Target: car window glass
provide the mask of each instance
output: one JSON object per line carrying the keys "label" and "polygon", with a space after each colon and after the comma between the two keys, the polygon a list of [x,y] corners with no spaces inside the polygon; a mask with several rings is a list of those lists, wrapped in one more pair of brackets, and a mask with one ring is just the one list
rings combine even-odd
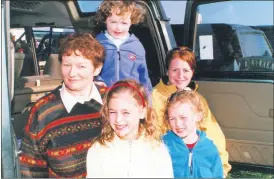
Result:
{"label": "car window glass", "polygon": [[77,1],[77,3],[81,12],[84,13],[96,12],[97,8],[98,8],[102,1],[102,0],[100,1]]}
{"label": "car window glass", "polygon": [[[52,28],[52,35],[49,27],[32,27],[33,36],[35,41],[35,47],[36,57],[38,61],[39,65],[39,69],[40,75],[43,75],[45,65],[48,59],[51,54],[58,54],[59,47],[61,39],[74,32],[74,29],[70,27],[66,28]],[[33,56],[33,51],[30,44],[26,39],[26,33],[24,28],[12,28],[10,33],[11,38],[14,43],[15,51],[15,63],[18,70],[17,76],[31,76],[35,75],[34,71]]]}
{"label": "car window glass", "polygon": [[[13,28],[9,29],[11,30],[11,36],[14,36],[14,39],[15,41],[20,40],[26,40],[25,36],[26,35],[22,36],[23,35],[25,31],[24,28]],[[21,38],[21,39],[18,38],[22,37]]]}
{"label": "car window glass", "polygon": [[[261,72],[273,72],[274,68],[273,59],[273,44],[274,38],[273,34],[274,30],[273,21],[273,1],[230,1],[228,2],[219,2],[199,5],[197,9],[197,13],[200,17],[200,21],[197,25],[195,44],[195,52],[197,63],[197,72],[205,74],[203,77],[215,76],[217,78],[221,77],[213,74],[217,72],[233,72],[238,78],[254,78],[254,77],[262,79],[267,78],[260,76]],[[246,75],[241,76],[243,71],[254,74],[247,77]]]}
{"label": "car window glass", "polygon": [[243,57],[244,56],[270,56],[271,54],[271,50],[266,38],[264,34],[265,33],[255,32],[240,32],[239,35],[240,44],[242,44]]}
{"label": "car window glass", "polygon": [[48,27],[44,27],[46,28],[33,28],[33,32],[36,43],[36,50],[37,54],[41,53],[46,50],[47,51],[46,53],[52,54],[56,54],[58,53],[59,45],[60,40],[67,35],[73,33],[74,31],[74,29],[70,28],[52,28],[51,41],[51,49],[47,49],[49,48],[50,36],[50,28]]}
{"label": "car window glass", "polygon": [[40,74],[43,74],[44,68],[45,65],[48,60],[49,56],[52,54],[58,54],[59,48],[60,43],[61,39],[74,32],[74,29],[70,28],[52,28],[52,33],[50,32],[50,28],[48,27],[45,27],[41,28],[33,28],[33,32],[35,40],[36,46],[36,52],[39,63]]}
{"label": "car window glass", "polygon": [[170,24],[184,24],[185,13],[186,3],[188,1],[161,1],[161,3],[168,18],[169,16],[170,20]]}
{"label": "car window glass", "polygon": [[23,53],[23,45],[22,45],[23,43],[26,44],[26,39],[25,32],[24,28],[14,28],[10,29],[11,33],[10,32],[11,39],[14,44],[15,52],[19,52]]}
{"label": "car window glass", "polygon": [[171,26],[176,42],[178,46],[182,45],[183,44],[184,28],[184,21],[185,17],[186,3],[188,1],[160,1],[167,17],[171,19],[170,20],[169,22]]}

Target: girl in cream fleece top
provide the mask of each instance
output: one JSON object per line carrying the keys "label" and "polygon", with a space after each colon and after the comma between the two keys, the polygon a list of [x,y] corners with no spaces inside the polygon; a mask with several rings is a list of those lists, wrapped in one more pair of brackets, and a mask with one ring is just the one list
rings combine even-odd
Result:
{"label": "girl in cream fleece top", "polygon": [[92,141],[92,145],[89,150],[87,156],[87,178],[173,178],[173,173],[171,159],[166,147],[161,141],[160,136],[161,134],[159,128],[155,123],[157,121],[155,118],[156,116],[148,104],[148,98],[143,87],[133,80],[123,80],[116,83],[110,88],[104,99],[104,105],[102,109],[102,116],[103,128],[100,137]]}

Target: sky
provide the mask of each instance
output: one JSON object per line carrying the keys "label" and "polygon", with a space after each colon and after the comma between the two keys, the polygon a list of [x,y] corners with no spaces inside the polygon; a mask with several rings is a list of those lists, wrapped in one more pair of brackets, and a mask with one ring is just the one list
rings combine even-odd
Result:
{"label": "sky", "polygon": [[[202,23],[226,23],[248,25],[273,25],[273,16],[274,1],[231,1],[229,2],[214,3],[202,5],[199,6],[202,19]],[[167,15],[167,16],[171,18],[170,24],[182,24],[184,21],[184,16],[186,4],[186,1],[161,1]],[[82,10],[88,12],[97,10],[95,9],[100,5],[100,1],[78,1]]]}
{"label": "sky", "polygon": [[[273,11],[274,5],[273,1],[233,1],[235,2],[230,2],[214,3],[202,5],[199,6],[202,17],[202,23],[228,23],[248,25],[273,25]],[[185,7],[186,7],[186,1],[162,1],[165,10],[167,15],[171,18],[171,24],[178,24],[183,23]]]}

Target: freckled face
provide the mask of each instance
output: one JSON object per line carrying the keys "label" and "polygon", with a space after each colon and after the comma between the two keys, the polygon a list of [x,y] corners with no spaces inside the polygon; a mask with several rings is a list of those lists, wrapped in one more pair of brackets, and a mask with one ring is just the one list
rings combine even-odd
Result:
{"label": "freckled face", "polygon": [[[86,89],[86,88],[90,86],[93,82],[94,75],[97,75],[98,71],[100,72],[99,68],[95,69],[91,61],[80,55],[81,56],[77,56],[74,54],[70,55],[72,56],[63,56],[62,58],[61,67],[61,71],[65,85],[65,86],[68,90],[69,91],[77,95],[78,94],[82,94]],[[80,52],[76,51],[78,55],[79,53]]]}
{"label": "freckled face", "polygon": [[109,111],[109,122],[116,135],[125,140],[133,140],[137,138],[138,136],[138,132],[140,120],[145,116],[141,115],[144,114],[144,110],[137,102],[132,96],[132,95],[126,92],[125,93],[121,93],[115,94],[115,96],[111,98],[108,105]]}
{"label": "freckled face", "polygon": [[188,63],[179,58],[176,58],[172,60],[169,66],[168,72],[169,82],[174,85],[176,85],[177,89],[181,90],[185,88],[190,82],[193,75],[193,72],[190,67]]}
{"label": "freckled face", "polygon": [[168,121],[172,131],[178,136],[184,139],[185,138],[195,135],[197,127],[196,128],[196,123],[199,119],[199,117],[195,111],[194,112],[192,104],[186,103],[180,103],[178,102],[171,106],[168,110]]}
{"label": "freckled face", "polygon": [[117,10],[115,11],[116,10],[112,11],[112,15],[108,17],[107,16],[106,23],[106,27],[109,34],[113,37],[117,39],[120,39],[124,37],[128,34],[129,29],[131,25],[131,14],[130,12],[125,14],[124,16],[118,16],[117,14]]}

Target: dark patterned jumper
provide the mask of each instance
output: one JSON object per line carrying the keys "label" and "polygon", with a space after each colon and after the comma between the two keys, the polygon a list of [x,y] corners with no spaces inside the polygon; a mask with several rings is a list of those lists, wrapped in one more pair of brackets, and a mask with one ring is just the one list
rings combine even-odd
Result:
{"label": "dark patterned jumper", "polygon": [[[101,122],[99,112],[102,106],[100,103],[93,99],[83,104],[77,103],[68,114],[61,99],[59,89],[62,87],[60,86],[37,101],[32,108],[25,128],[25,132],[22,144],[20,157],[21,176],[29,178],[33,177],[36,178],[58,178],[56,177],[82,178],[86,176],[86,158],[87,152],[90,146],[91,139],[100,134],[101,128]],[[102,97],[107,89],[97,87]]]}

